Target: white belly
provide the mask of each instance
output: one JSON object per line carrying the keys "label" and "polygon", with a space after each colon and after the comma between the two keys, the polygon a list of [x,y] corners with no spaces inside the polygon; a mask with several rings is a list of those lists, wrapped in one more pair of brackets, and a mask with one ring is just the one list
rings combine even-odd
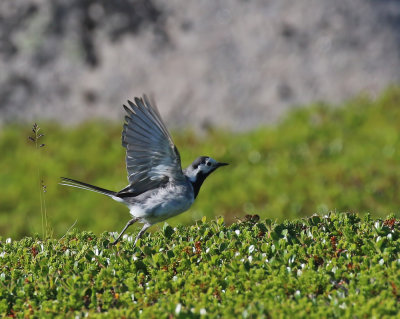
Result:
{"label": "white belly", "polygon": [[139,218],[144,222],[151,224],[154,224],[179,214],[189,209],[194,200],[193,192],[186,187],[182,186],[174,186],[160,189],[160,191],[145,200],[142,204],[138,205],[136,204],[129,207],[131,215]]}

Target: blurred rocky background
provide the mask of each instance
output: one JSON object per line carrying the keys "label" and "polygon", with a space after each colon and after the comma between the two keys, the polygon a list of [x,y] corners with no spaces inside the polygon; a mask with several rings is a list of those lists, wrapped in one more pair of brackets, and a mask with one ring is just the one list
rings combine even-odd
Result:
{"label": "blurred rocky background", "polygon": [[125,101],[143,93],[152,94],[168,124],[175,127],[202,128],[212,126],[228,127],[237,130],[247,130],[276,120],[289,108],[316,101],[336,103],[362,93],[374,96],[390,84],[398,83],[400,78],[400,1],[394,0],[253,0],[196,1],[124,0],[0,0],[0,122],[4,124],[15,120],[32,121],[40,118],[53,119],[66,123],[74,123],[96,117],[120,119],[123,113],[121,106]]}

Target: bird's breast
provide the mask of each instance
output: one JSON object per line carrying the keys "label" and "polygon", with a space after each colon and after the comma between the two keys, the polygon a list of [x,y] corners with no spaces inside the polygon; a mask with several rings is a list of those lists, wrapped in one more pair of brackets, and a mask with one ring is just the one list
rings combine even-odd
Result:
{"label": "bird's breast", "polygon": [[175,185],[171,184],[166,187],[161,188],[151,193],[147,198],[143,198],[141,202],[131,206],[130,212],[133,216],[145,219],[148,222],[152,224],[162,221],[182,213],[190,208],[194,201],[194,196],[193,189],[187,185]]}

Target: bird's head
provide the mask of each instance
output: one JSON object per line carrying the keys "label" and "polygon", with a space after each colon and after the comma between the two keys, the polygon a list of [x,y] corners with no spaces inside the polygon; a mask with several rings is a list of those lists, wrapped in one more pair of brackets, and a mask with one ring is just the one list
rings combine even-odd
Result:
{"label": "bird's head", "polygon": [[212,158],[207,156],[201,156],[194,160],[192,164],[187,167],[185,171],[185,174],[192,184],[194,188],[195,194],[195,198],[197,195],[200,187],[206,178],[214,171],[219,167],[229,165],[225,163],[218,162]]}

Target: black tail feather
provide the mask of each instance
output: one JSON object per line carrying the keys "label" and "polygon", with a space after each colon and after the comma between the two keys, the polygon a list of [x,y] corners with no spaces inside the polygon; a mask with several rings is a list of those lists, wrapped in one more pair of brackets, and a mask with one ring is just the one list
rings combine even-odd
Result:
{"label": "black tail feather", "polygon": [[102,188],[89,184],[75,180],[69,178],[63,177],[61,177],[61,185],[79,188],[96,192],[109,196],[115,196],[117,192],[112,191]]}

